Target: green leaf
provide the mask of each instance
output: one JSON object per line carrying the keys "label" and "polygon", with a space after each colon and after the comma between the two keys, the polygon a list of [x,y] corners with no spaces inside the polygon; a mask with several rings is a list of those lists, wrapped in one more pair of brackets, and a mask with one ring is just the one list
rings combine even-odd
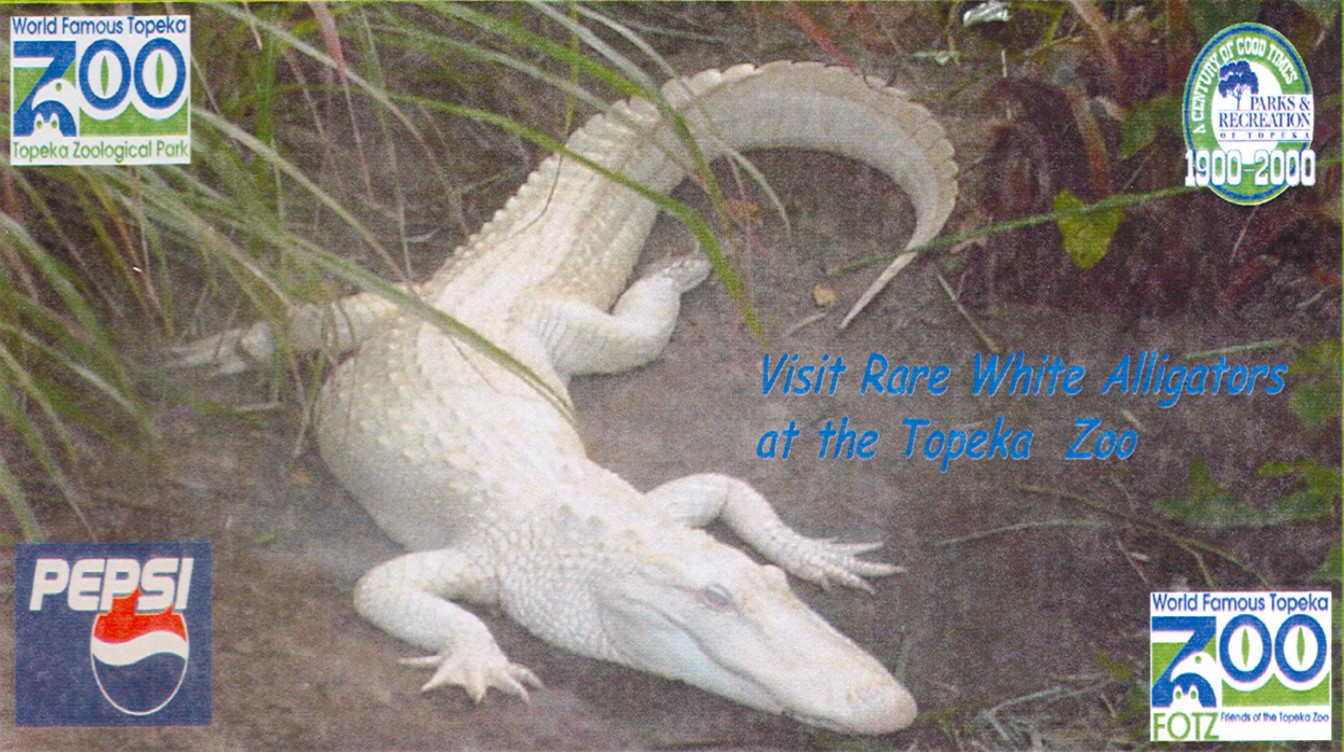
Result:
{"label": "green leaf", "polygon": [[1277,507],[1283,521],[1308,521],[1327,518],[1336,506],[1340,497],[1341,477],[1338,469],[1313,461],[1306,460],[1295,463],[1276,461],[1265,462],[1256,472],[1262,477],[1283,477],[1291,475],[1300,476],[1303,486],[1294,491],[1279,502]]}
{"label": "green leaf", "polygon": [[1057,194],[1054,200],[1054,210],[1060,213],[1057,222],[1065,249],[1076,267],[1083,270],[1089,269],[1101,261],[1107,253],[1111,240],[1124,216],[1123,209],[1116,207],[1097,209],[1089,207],[1077,196],[1065,188]]}
{"label": "green leaf", "polygon": [[1319,341],[1303,347],[1300,356],[1289,366],[1289,375],[1295,375],[1333,376],[1337,382],[1340,378],[1340,367],[1344,346],[1339,339],[1329,339]]}
{"label": "green leaf", "polygon": [[1246,21],[1254,21],[1260,9],[1260,0],[1220,0],[1216,2],[1189,2],[1189,10],[1197,39],[1207,40],[1223,29],[1235,23]]}
{"label": "green leaf", "polygon": [[1265,478],[1281,477],[1292,474],[1295,470],[1295,466],[1291,463],[1279,460],[1272,460],[1264,463],[1257,469],[1257,474]]}
{"label": "green leaf", "polygon": [[1341,343],[1337,340],[1326,340],[1307,346],[1289,368],[1288,373],[1293,376],[1306,377],[1304,382],[1293,391],[1289,402],[1290,408],[1307,428],[1317,428],[1332,419],[1338,419],[1341,411]]}
{"label": "green leaf", "polygon": [[1122,683],[1129,683],[1135,681],[1134,671],[1126,664],[1120,660],[1115,658],[1103,651],[1098,654],[1098,662],[1101,667]]}
{"label": "green leaf", "polygon": [[1336,0],[1293,0],[1296,4],[1313,14],[1323,26],[1330,26],[1335,20],[1341,9],[1340,3]]}
{"label": "green leaf", "polygon": [[1341,556],[1341,546],[1337,543],[1310,578],[1311,581],[1320,581],[1339,582],[1341,578],[1341,571],[1344,567],[1344,560]]}
{"label": "green leaf", "polygon": [[1179,121],[1179,98],[1173,94],[1167,94],[1150,99],[1131,108],[1122,125],[1122,145],[1119,158],[1126,159],[1133,156],[1151,143],[1163,128],[1174,127]]}
{"label": "green leaf", "polygon": [[1162,514],[1202,528],[1213,529],[1256,528],[1274,524],[1281,521],[1277,514],[1271,514],[1240,500],[1215,480],[1203,459],[1197,457],[1190,460],[1187,485],[1184,496],[1160,500],[1155,503],[1155,508]]}

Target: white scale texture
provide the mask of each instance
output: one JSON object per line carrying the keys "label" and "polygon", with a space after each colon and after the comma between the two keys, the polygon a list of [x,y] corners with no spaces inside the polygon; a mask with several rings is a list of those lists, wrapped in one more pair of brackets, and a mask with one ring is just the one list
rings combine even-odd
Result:
{"label": "white scale texture", "polygon": [[[414,552],[373,569],[357,586],[356,606],[367,619],[434,655],[413,664],[437,669],[426,688],[458,684],[479,700],[489,688],[524,695],[537,679],[502,655],[481,621],[453,601],[497,604],[535,634],[560,647],[682,680],[762,710],[850,733],[886,733],[911,723],[915,701],[878,661],[834,630],[789,591],[784,575],[695,529],[718,517],[775,565],[814,582],[868,588],[862,577],[889,575],[897,568],[856,558],[876,546],[806,539],[780,521],[763,497],[739,480],[709,474],[671,482],[646,495],[589,460],[573,424],[541,393],[483,353],[367,294],[346,301],[349,340],[363,343],[325,385],[318,434],[320,450],[329,467],[391,537]],[[553,156],[544,161],[507,205],[416,292],[514,356],[563,396],[570,375],[622,371],[656,358],[673,330],[681,295],[709,273],[705,259],[685,259],[662,267],[627,289],[629,277],[658,211],[653,203],[569,157]],[[706,158],[753,148],[811,148],[859,160],[883,172],[910,194],[917,215],[911,248],[934,238],[954,207],[956,167],[942,129],[927,111],[883,83],[817,64],[781,62],[708,71],[666,84],[662,94],[685,118]],[[570,137],[567,148],[659,191],[673,189],[692,163],[685,147],[651,102],[640,100],[615,105]],[[218,366],[225,373],[262,348],[263,331],[233,332],[187,348],[184,361],[200,365],[231,344],[240,351]],[[294,316],[293,342],[320,342],[322,314]],[[846,322],[910,259],[904,255],[875,281]]]}

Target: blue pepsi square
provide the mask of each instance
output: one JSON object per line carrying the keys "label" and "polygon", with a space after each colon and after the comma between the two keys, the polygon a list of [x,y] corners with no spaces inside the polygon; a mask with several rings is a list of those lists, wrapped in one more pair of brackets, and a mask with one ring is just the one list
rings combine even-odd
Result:
{"label": "blue pepsi square", "polygon": [[171,543],[75,543],[17,544],[15,555],[15,721],[17,726],[209,725],[211,719],[211,552],[209,542]]}

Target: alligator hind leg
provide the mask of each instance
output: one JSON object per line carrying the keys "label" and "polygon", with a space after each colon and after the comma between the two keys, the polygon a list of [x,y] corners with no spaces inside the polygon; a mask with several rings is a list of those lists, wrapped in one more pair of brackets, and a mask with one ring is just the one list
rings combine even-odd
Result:
{"label": "alligator hind leg", "polygon": [[722,474],[697,474],[671,481],[649,491],[645,496],[673,517],[693,527],[702,527],[718,519],[762,555],[792,574],[825,587],[835,583],[871,591],[864,577],[887,576],[904,570],[898,566],[862,560],[859,556],[881,547],[882,543],[840,543],[803,536],[786,525],[763,495],[743,481]]}
{"label": "alligator hind leg", "polygon": [[581,301],[545,298],[530,300],[524,310],[530,328],[546,343],[557,371],[569,375],[623,372],[649,363],[663,351],[675,326],[680,306],[680,296],[701,283],[710,271],[709,262],[701,256],[689,255],[668,259],[631,285],[620,297],[609,313]]}
{"label": "alligator hind leg", "polygon": [[[327,305],[304,305],[295,309],[289,318],[286,334],[289,345],[295,353],[315,352],[326,346],[337,352],[347,351],[359,344],[378,321],[395,312],[396,304],[375,293],[366,292],[347,297]],[[175,348],[171,367],[186,368],[211,367],[213,376],[225,376],[243,372],[265,363],[274,356],[277,345],[276,338],[268,322],[260,322],[248,327],[233,329],[198,339]]]}
{"label": "alligator hind leg", "polygon": [[448,685],[460,685],[478,703],[491,687],[527,699],[529,686],[540,688],[542,683],[529,669],[508,660],[485,625],[478,617],[448,600],[455,597],[485,604],[496,601],[490,589],[491,577],[479,567],[471,557],[456,549],[414,552],[393,559],[365,573],[355,588],[355,608],[363,617],[390,634],[435,654],[401,661],[406,665],[436,669],[422,692]]}

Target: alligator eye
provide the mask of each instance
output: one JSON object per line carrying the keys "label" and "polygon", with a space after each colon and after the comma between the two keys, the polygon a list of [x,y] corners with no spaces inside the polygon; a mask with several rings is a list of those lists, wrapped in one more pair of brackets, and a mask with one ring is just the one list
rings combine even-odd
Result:
{"label": "alligator eye", "polygon": [[699,601],[711,610],[723,612],[735,610],[736,606],[733,596],[724,586],[717,584],[712,584],[701,589],[698,594]]}

